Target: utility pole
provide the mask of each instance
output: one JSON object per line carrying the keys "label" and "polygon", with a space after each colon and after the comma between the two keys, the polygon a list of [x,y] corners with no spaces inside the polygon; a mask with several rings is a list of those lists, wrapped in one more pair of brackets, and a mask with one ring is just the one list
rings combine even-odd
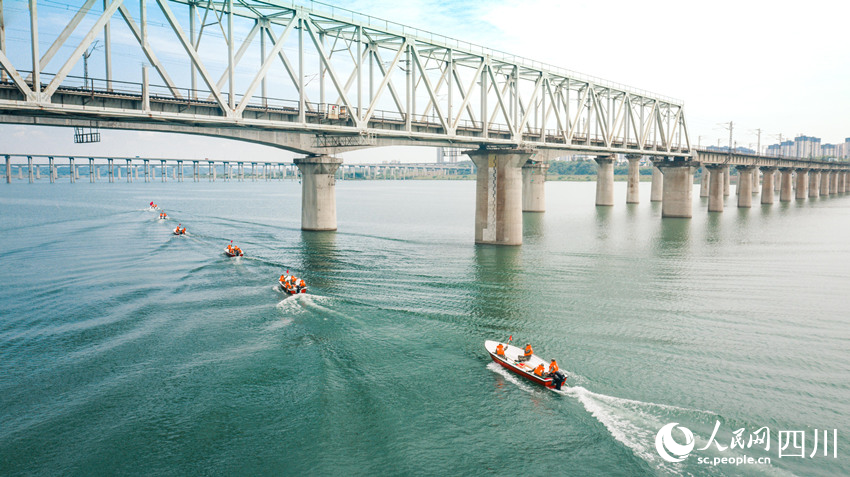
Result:
{"label": "utility pole", "polygon": [[762,130],[760,128],[756,129],[756,130],[758,134],[757,137],[758,137],[757,148],[757,155],[760,155],[761,152],[760,147],[760,139]]}
{"label": "utility pole", "polygon": [[[82,56],[83,56],[84,66],[84,87],[88,89],[88,59],[98,47],[99,40],[96,40],[89,49],[84,52]],[[94,89],[93,86],[93,81],[92,84],[92,89]]]}

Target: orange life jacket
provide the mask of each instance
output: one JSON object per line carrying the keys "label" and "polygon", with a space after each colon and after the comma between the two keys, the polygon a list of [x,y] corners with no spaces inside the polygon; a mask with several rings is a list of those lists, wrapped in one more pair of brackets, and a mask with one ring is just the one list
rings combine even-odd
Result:
{"label": "orange life jacket", "polygon": [[497,345],[496,350],[496,354],[502,356],[504,356],[504,348],[502,344],[501,343]]}
{"label": "orange life jacket", "polygon": [[543,371],[544,373],[544,367],[542,363],[535,368],[534,373],[535,374],[542,377]]}
{"label": "orange life jacket", "polygon": [[549,366],[549,368],[548,372],[550,373],[554,373],[558,371],[560,369],[559,368],[556,361],[552,361]]}
{"label": "orange life jacket", "polygon": [[300,288],[301,287],[305,287],[306,285],[305,281],[302,278],[299,283]]}
{"label": "orange life jacket", "polygon": [[525,348],[524,354],[527,358],[528,357],[532,356],[533,352],[531,345],[527,345]]}

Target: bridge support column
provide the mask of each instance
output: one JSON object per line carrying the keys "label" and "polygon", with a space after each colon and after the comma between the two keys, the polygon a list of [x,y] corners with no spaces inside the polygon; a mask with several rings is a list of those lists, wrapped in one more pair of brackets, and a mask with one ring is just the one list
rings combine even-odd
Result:
{"label": "bridge support column", "polygon": [[613,163],[614,160],[612,156],[598,156],[595,160],[598,165],[596,191],[596,206],[614,206],[614,201],[613,186],[614,188]]}
{"label": "bridge support column", "polygon": [[89,168],[89,175],[90,183],[95,183],[95,171],[94,162],[93,158],[88,158]]}
{"label": "bridge support column", "polygon": [[780,202],[790,202],[792,198],[792,169],[788,168],[781,168],[780,171]]}
{"label": "bridge support column", "polygon": [[724,206],[724,185],[725,181],[723,171],[724,166],[713,164],[711,165],[704,165],[704,171],[703,180],[709,179],[709,196],[708,212],[723,212]]}
{"label": "bridge support column", "polygon": [[700,180],[700,197],[710,197],[711,172],[707,166],[703,164],[702,172]]}
{"label": "bridge support column", "polygon": [[693,175],[696,162],[689,160],[679,160],[673,161],[661,160],[654,163],[664,176],[663,183],[662,208],[662,218],[692,218]]}
{"label": "bridge support column", "polygon": [[723,171],[724,177],[724,196],[727,197],[731,195],[731,188],[730,169],[728,165],[724,165]]}
{"label": "bridge support column", "polygon": [[33,162],[32,156],[27,156],[28,172],[28,182],[30,183],[34,183]]}
{"label": "bridge support column", "polygon": [[739,208],[752,208],[752,196],[751,192],[752,188],[752,181],[754,166],[738,165],[736,168],[738,172],[738,201],[737,203]]}
{"label": "bridge support column", "polygon": [[78,173],[77,175],[78,170],[75,164],[75,158],[73,157],[69,157],[70,175],[70,181],[71,183],[75,183],[78,178]]}
{"label": "bridge support column", "polygon": [[838,184],[839,172],[835,171],[831,171],[830,174],[830,194],[833,195],[837,194],[839,188]]}
{"label": "bridge support column", "polygon": [[114,182],[114,162],[112,158],[108,158],[107,161],[107,176],[109,184]]}
{"label": "bridge support column", "polygon": [[520,149],[495,151],[493,150],[479,149],[465,152],[471,159],[477,168],[476,185],[475,229],[475,243],[480,244],[511,245],[521,245],[523,225],[522,212],[522,167],[532,155],[532,150]]}
{"label": "bridge support column", "polygon": [[126,168],[127,174],[127,182],[129,183],[133,182],[133,177],[132,164],[130,160],[127,160]]}
{"label": "bridge support column", "polygon": [[820,172],[816,170],[809,170],[809,198],[819,197],[819,186]]}
{"label": "bridge support column", "polygon": [[336,205],[335,200],[335,173],[342,163],[342,159],[323,155],[293,159],[295,164],[301,172],[302,180],[302,211],[301,226],[302,230],[323,231],[332,231],[337,229]]}
{"label": "bridge support column", "polygon": [[543,162],[533,162],[529,160],[521,167],[522,179],[522,212],[545,212],[545,184],[546,174],[550,164]]}
{"label": "bridge support column", "polygon": [[10,157],[9,155],[5,155],[5,175],[6,183],[9,184],[11,183],[11,166]]}
{"label": "bridge support column", "polygon": [[640,178],[639,172],[640,161],[643,156],[637,155],[627,155],[626,157],[628,161],[627,191],[626,202],[628,204],[636,204],[640,202],[639,190]]}
{"label": "bridge support column", "polygon": [[654,166],[652,170],[651,193],[651,202],[659,202],[663,200],[663,184],[664,178],[662,173],[658,167]]}
{"label": "bridge support column", "polygon": [[774,184],[776,168],[765,168],[763,171],[761,204],[774,204]]}
{"label": "bridge support column", "polygon": [[820,173],[820,196],[828,196],[830,193],[830,173],[826,170],[822,170]]}
{"label": "bridge support column", "polygon": [[752,187],[751,192],[752,195],[757,195],[759,191],[759,182],[760,168],[756,167],[752,170],[751,183]]}
{"label": "bridge support column", "polygon": [[49,180],[50,184],[55,183],[56,172],[55,163],[54,157],[50,156],[48,157],[49,163]]}
{"label": "bridge support column", "polygon": [[810,180],[808,177],[808,169],[796,169],[796,185],[795,198],[798,200],[803,200],[808,196],[807,191],[807,187]]}
{"label": "bridge support column", "polygon": [[843,171],[838,173],[838,192],[841,193],[846,193],[847,181],[847,173]]}

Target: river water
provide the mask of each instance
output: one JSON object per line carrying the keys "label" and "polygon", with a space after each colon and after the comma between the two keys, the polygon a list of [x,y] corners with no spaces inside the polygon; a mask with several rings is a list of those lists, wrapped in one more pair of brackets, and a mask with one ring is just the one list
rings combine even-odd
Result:
{"label": "river water", "polygon": [[[837,475],[850,473],[850,326],[850,194],[738,211],[733,193],[723,214],[710,214],[696,193],[693,219],[660,219],[660,204],[649,203],[649,184],[642,184],[642,204],[625,206],[625,183],[615,184],[616,207],[595,208],[593,183],[546,183],[547,213],[525,215],[522,247],[474,246],[474,181],[337,181],[338,233],[300,232],[300,185],[296,182],[29,184],[0,185],[0,266],[4,285],[0,302],[0,475],[64,475]],[[560,394],[511,376],[490,361],[482,342],[511,336],[520,345],[530,341],[542,357],[558,359],[572,386]],[[692,453],[681,462],[666,462],[656,449],[656,434],[668,422],[689,429],[697,439]],[[273,285],[286,268],[309,282],[310,295],[286,298]],[[804,431],[804,456],[792,456],[787,432],[785,455],[779,458],[781,432]],[[703,464],[702,458],[770,457],[771,464]],[[247,256],[228,260],[221,250],[232,239]],[[767,426],[770,448],[747,441]],[[164,223],[146,206],[156,201],[170,216]],[[729,448],[739,428],[746,447]],[[178,222],[188,228],[188,237],[171,235]],[[687,443],[682,430],[673,431],[674,442]],[[823,456],[823,430],[828,430],[827,456]]]}

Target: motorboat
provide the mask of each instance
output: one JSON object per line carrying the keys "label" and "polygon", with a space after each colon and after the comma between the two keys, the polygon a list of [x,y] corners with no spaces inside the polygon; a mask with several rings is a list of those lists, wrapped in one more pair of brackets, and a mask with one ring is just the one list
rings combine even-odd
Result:
{"label": "motorboat", "polygon": [[304,287],[296,286],[292,286],[288,288],[285,286],[283,281],[281,280],[279,284],[280,289],[285,293],[289,295],[306,294],[307,290],[306,284]]}
{"label": "motorboat", "polygon": [[173,232],[174,235],[186,235],[187,233],[185,227],[181,229],[181,228],[177,227]]}
{"label": "motorboat", "polygon": [[240,250],[233,249],[229,249],[225,248],[223,253],[229,257],[235,257],[240,256],[238,257],[244,256],[243,252]]}
{"label": "motorboat", "polygon": [[549,362],[534,354],[527,360],[522,360],[524,353],[524,349],[505,343],[501,343],[504,347],[504,356],[497,355],[496,352],[497,347],[500,342],[487,340],[485,346],[493,361],[512,372],[535,383],[551,389],[560,390],[566,379],[566,374],[560,370],[552,374],[544,372],[542,377],[535,374],[534,369],[539,365],[543,365],[544,369],[548,369]]}

